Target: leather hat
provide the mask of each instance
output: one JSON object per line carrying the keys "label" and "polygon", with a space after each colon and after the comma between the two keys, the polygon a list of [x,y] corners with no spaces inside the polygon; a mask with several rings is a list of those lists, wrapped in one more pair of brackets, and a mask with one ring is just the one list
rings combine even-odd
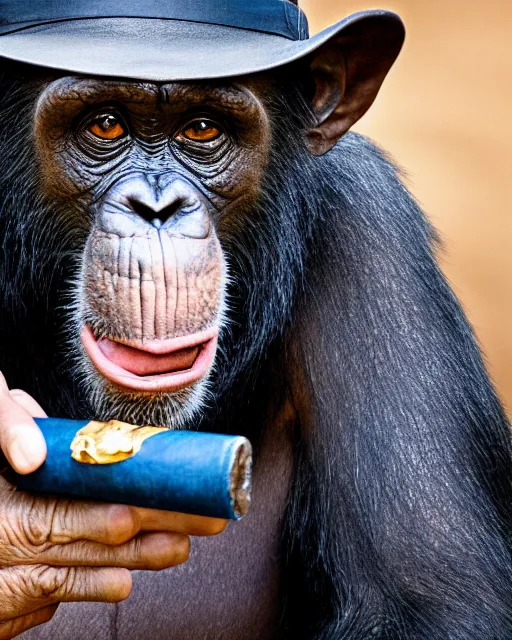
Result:
{"label": "leather hat", "polygon": [[335,37],[342,47],[357,48],[380,64],[390,66],[400,50],[404,37],[404,28],[397,14],[382,10],[371,10],[353,14],[309,38],[306,16],[292,0],[0,0],[0,57],[49,68],[83,74],[132,78],[154,81],[190,80],[242,75],[274,68],[304,57]]}

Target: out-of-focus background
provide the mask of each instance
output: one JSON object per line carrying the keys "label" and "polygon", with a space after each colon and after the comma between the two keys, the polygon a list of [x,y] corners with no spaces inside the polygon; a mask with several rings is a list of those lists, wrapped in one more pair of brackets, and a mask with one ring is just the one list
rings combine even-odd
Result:
{"label": "out-of-focus background", "polygon": [[370,8],[388,8],[400,14],[407,28],[406,44],[372,108],[356,128],[383,146],[408,173],[407,183],[441,234],[445,249],[439,257],[443,269],[466,309],[485,353],[489,370],[510,414],[512,410],[512,232],[512,0],[384,0],[377,6],[370,0],[301,0],[300,4],[308,16],[313,33],[353,12]]}

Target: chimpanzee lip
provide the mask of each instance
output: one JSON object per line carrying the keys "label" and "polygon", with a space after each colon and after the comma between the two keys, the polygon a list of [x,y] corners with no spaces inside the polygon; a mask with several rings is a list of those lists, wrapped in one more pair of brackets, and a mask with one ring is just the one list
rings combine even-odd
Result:
{"label": "chimpanzee lip", "polygon": [[100,345],[90,326],[86,324],[81,333],[81,340],[87,354],[94,365],[103,376],[117,385],[134,392],[175,392],[194,384],[207,375],[213,363],[216,351],[218,336],[218,329],[214,327],[197,333],[167,340],[158,340],[145,342],[123,341],[111,340],[112,345],[118,344],[129,347],[136,352],[140,352],[141,356],[147,358],[150,354],[154,355],[156,360],[163,356],[171,356],[180,352],[197,348],[198,352],[189,368],[147,375],[139,375],[117,364],[108,358],[105,352]]}

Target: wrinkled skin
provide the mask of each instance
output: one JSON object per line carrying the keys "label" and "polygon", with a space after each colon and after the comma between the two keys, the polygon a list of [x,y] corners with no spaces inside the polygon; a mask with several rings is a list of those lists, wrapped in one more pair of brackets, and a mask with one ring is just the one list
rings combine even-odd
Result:
{"label": "wrinkled skin", "polygon": [[[81,220],[87,238],[76,297],[77,314],[73,348],[78,352],[78,368],[104,419],[117,416],[131,405],[145,408],[131,416],[152,424],[180,424],[202,405],[215,350],[194,384],[169,383],[169,390],[161,378],[125,385],[100,374],[77,339],[85,326],[92,328],[93,340],[107,339],[133,348],[165,350],[166,341],[206,333],[216,339],[222,325],[225,303],[226,261],[219,242],[223,221],[235,218],[256,198],[268,154],[269,124],[261,97],[266,87],[259,81],[231,87],[172,84],[129,83],[65,77],[49,83],[39,98],[35,119],[35,138],[40,161],[43,196],[69,215],[70,201]],[[117,139],[103,139],[91,131],[95,122],[110,117],[122,122],[123,134]],[[218,134],[212,141],[193,141],[183,135],[191,123],[204,121],[218,128]],[[182,365],[188,369],[196,353]],[[159,372],[166,364],[156,363]]]}
{"label": "wrinkled skin", "polygon": [[[132,581],[128,569],[160,570],[185,562],[189,553],[189,535],[213,535],[223,530],[226,521],[117,505],[111,505],[32,496],[17,491],[8,479],[0,476],[0,640],[9,640],[26,630],[51,619],[60,602],[87,601],[119,602],[130,595]],[[12,467],[24,474],[39,466],[46,454],[44,442],[31,417],[45,417],[44,411],[28,394],[18,390],[9,391],[4,380],[0,375],[0,446]]]}

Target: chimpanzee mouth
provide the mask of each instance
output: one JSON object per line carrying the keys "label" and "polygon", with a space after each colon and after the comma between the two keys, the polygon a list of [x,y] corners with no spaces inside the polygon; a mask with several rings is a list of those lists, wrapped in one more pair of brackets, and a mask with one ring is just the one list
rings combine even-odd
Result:
{"label": "chimpanzee mouth", "polygon": [[212,328],[192,335],[165,340],[160,340],[130,344],[106,338],[97,339],[90,327],[86,324],[81,334],[82,343],[89,358],[101,374],[110,381],[128,390],[139,392],[175,392],[194,384],[207,375],[213,363],[217,347],[218,329]]}

